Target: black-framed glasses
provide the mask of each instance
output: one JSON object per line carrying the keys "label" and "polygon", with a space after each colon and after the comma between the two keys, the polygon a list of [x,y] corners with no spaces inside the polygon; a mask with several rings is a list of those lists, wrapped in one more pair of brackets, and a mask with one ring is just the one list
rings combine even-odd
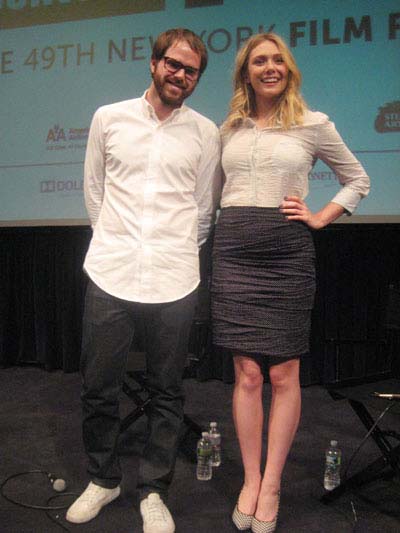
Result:
{"label": "black-framed glasses", "polygon": [[184,70],[186,78],[190,80],[196,80],[199,76],[200,69],[193,67],[185,65],[179,61],[167,56],[163,56],[165,67],[170,73],[174,74],[182,69]]}

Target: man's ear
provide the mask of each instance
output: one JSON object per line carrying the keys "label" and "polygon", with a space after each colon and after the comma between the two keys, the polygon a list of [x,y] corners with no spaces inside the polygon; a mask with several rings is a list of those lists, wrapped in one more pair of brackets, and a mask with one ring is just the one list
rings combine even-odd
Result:
{"label": "man's ear", "polygon": [[150,64],[150,71],[153,75],[156,69],[157,61],[155,59],[151,59]]}

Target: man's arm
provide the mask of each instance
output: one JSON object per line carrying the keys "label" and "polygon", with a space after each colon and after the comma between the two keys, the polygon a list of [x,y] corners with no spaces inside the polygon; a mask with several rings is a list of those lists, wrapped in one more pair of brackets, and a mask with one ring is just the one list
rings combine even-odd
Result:
{"label": "man's arm", "polygon": [[94,116],[90,128],[86,152],[84,168],[84,194],[86,207],[92,227],[94,228],[98,219],[103,201],[104,191],[105,169],[105,157],[104,138],[101,117],[98,110]]}
{"label": "man's arm", "polygon": [[216,210],[219,204],[222,186],[221,157],[221,143],[218,129],[215,127],[212,132],[205,141],[204,145],[203,152],[196,184],[195,197],[198,207],[198,240],[199,248],[207,239],[212,225],[214,221]]}

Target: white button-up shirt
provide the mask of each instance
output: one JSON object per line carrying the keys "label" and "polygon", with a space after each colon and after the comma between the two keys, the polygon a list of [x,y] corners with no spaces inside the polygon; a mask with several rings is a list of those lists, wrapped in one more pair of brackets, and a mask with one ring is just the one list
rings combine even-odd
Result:
{"label": "white button-up shirt", "polygon": [[304,117],[304,124],[286,130],[276,127],[257,128],[255,122],[247,118],[240,129],[224,134],[222,164],[226,178],[221,203],[221,207],[237,206],[278,207],[286,196],[297,196],[303,199],[308,195],[308,175],[317,159],[321,159],[335,172],[342,187],[332,200],[343,207],[348,213],[352,213],[362,198],[369,193],[370,181],[363,167],[345,144],[333,124],[324,113],[307,111]]}
{"label": "white button-up shirt", "polygon": [[177,109],[163,122],[158,119],[152,106],[144,97],[100,107],[95,113],[91,124],[85,160],[84,183],[85,202],[93,230],[93,236],[84,263],[84,268],[89,276],[102,290],[121,299],[145,303],[159,303],[177,300],[192,292],[199,283],[199,269],[198,248],[206,239],[213,221],[220,192],[220,142],[218,129],[210,120],[184,105]]}

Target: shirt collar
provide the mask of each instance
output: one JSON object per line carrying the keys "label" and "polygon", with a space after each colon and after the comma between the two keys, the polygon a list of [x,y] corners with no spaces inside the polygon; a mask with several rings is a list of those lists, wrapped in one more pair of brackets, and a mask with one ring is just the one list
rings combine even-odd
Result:
{"label": "shirt collar", "polygon": [[[150,119],[156,120],[156,121],[160,122],[153,107],[150,102],[146,99],[147,89],[141,97],[143,113]],[[173,120],[184,112],[187,108],[185,104],[182,104],[182,106],[178,108],[173,110],[170,116],[162,122],[165,123]]]}
{"label": "shirt collar", "polygon": [[[254,120],[250,117],[246,117],[243,121],[242,123],[243,127],[250,128],[256,128],[257,126]],[[281,123],[279,120],[275,126],[267,126],[261,129],[276,129],[281,128]]]}
{"label": "shirt collar", "polygon": [[252,128],[256,127],[256,125],[253,119],[249,117],[247,117],[243,120],[242,124],[243,126],[248,128]]}

